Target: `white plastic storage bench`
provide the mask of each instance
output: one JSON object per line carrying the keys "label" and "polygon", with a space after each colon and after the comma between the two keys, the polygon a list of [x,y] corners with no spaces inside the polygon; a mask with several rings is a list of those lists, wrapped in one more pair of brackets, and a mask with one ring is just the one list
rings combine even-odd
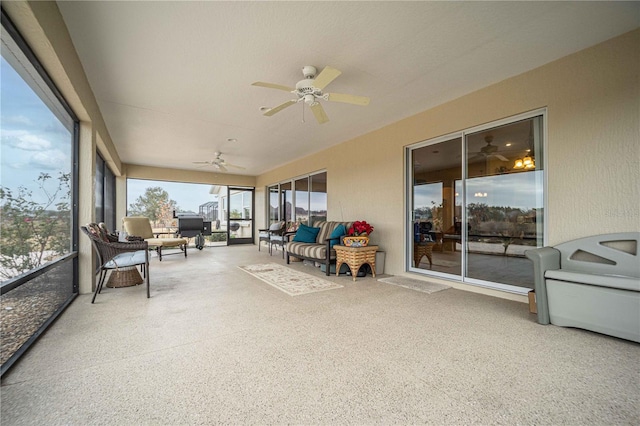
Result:
{"label": "white plastic storage bench", "polygon": [[526,256],[533,261],[538,323],[580,328],[633,341],[640,342],[640,263],[638,255],[640,232],[623,233],[607,234],[583,238],[560,244],[554,247],[545,247],[527,251]]}

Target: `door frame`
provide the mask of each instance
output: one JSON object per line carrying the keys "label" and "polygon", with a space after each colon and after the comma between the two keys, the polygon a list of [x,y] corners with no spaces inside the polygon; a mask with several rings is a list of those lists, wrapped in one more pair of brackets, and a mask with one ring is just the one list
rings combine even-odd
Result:
{"label": "door frame", "polygon": [[[527,289],[501,283],[485,281],[466,276],[467,262],[467,254],[465,249],[461,254],[461,276],[442,273],[420,269],[412,266],[413,231],[413,201],[413,181],[411,161],[413,150],[445,141],[450,139],[461,138],[462,184],[462,223],[467,223],[466,201],[467,197],[466,191],[467,169],[467,154],[465,144],[467,135],[481,131],[510,124],[537,116],[542,116],[542,168],[545,172],[542,176],[542,193],[543,217],[541,229],[543,235],[542,240],[542,246],[547,245],[548,235],[548,163],[548,109],[544,107],[490,122],[419,142],[405,147],[404,160],[405,187],[404,242],[405,270],[412,273],[441,278],[453,281],[496,290],[519,294],[527,294]],[[464,231],[462,237],[463,247],[466,247],[467,233],[466,225],[462,227]]]}
{"label": "door frame", "polygon": [[[254,232],[255,226],[255,187],[227,186],[227,209],[226,213],[227,229],[227,245],[246,244],[254,244],[255,240]],[[231,238],[231,191],[240,191],[251,192],[251,217],[248,219],[245,218],[241,219],[234,219],[232,220],[246,221],[250,221],[251,232],[250,237],[242,238]]]}

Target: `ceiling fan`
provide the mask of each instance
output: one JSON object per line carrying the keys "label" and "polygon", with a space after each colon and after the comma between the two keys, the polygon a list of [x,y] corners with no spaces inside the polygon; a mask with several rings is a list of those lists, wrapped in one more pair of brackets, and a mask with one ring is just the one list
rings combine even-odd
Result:
{"label": "ceiling fan", "polygon": [[263,115],[267,116],[271,116],[292,105],[301,102],[306,103],[311,109],[315,117],[319,124],[327,123],[329,119],[324,110],[319,100],[347,103],[356,105],[365,106],[369,104],[370,100],[368,97],[345,94],[333,93],[324,93],[323,89],[342,73],[340,71],[329,66],[325,67],[318,75],[317,70],[314,66],[304,66],[302,69],[304,79],[295,84],[295,88],[277,84],[261,82],[256,82],[251,85],[270,88],[291,92],[297,97],[278,106],[266,110]]}
{"label": "ceiling fan", "polygon": [[490,143],[494,140],[492,135],[487,135],[484,139],[487,145],[481,148],[479,152],[470,153],[475,156],[471,158],[470,161],[482,159],[486,159],[490,157],[496,158],[502,161],[510,161],[502,155],[497,153],[498,147]]}
{"label": "ceiling fan", "polygon": [[240,169],[244,169],[244,167],[239,166],[228,163],[221,157],[223,153],[219,152],[214,152],[215,157],[213,160],[205,161],[196,161],[192,164],[200,164],[201,167],[212,166],[221,171],[226,172],[228,167]]}

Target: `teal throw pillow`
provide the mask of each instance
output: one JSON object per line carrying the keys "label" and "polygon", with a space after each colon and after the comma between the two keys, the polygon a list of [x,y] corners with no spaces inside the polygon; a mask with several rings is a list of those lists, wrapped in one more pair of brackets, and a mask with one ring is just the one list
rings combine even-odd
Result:
{"label": "teal throw pillow", "polygon": [[301,223],[293,239],[294,242],[312,243],[316,243],[317,236],[321,228],[316,228],[307,226]]}
{"label": "teal throw pillow", "polygon": [[342,236],[346,235],[347,231],[344,225],[343,224],[339,224],[333,231],[330,236],[331,241],[330,242],[330,247],[332,247],[336,244],[340,245],[340,241]]}

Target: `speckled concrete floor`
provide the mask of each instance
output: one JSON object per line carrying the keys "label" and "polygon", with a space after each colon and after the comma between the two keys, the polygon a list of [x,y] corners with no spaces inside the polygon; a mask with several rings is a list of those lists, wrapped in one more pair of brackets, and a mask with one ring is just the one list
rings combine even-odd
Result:
{"label": "speckled concrete floor", "polygon": [[[91,306],[89,295],[80,296],[17,365],[1,381],[1,425],[107,424],[111,425],[254,424],[516,424],[591,425],[636,424],[640,422],[640,345],[580,330],[538,325],[526,305],[453,289],[428,294],[381,283],[372,278],[330,277],[340,282],[344,288],[291,297],[239,269],[238,265],[284,261],[252,246],[192,250],[188,258],[167,255],[161,263],[152,258],[152,297],[146,300],[144,287],[106,289]],[[313,268],[296,263],[294,267],[320,275]]]}

